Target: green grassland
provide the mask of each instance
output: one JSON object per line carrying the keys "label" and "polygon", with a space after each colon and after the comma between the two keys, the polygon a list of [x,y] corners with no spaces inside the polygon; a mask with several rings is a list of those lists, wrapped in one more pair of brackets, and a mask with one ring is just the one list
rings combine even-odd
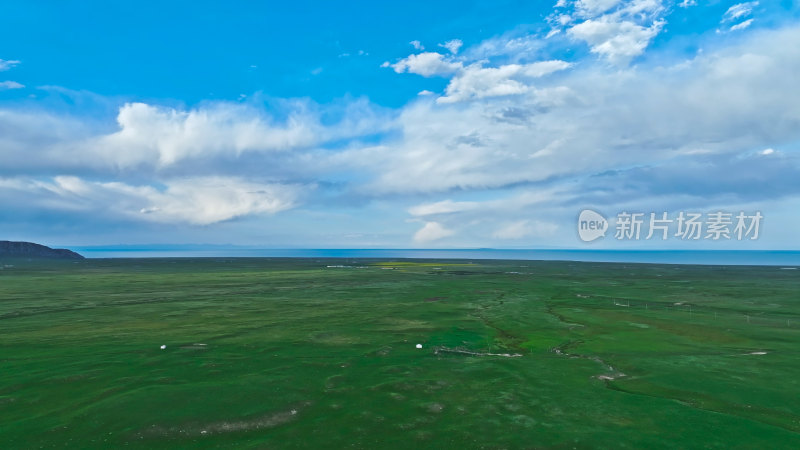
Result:
{"label": "green grassland", "polygon": [[718,267],[517,261],[425,261],[211,258],[187,259],[94,260],[50,262],[0,261],[0,448],[368,448],[609,448],[789,448],[800,448],[800,271],[769,267]]}

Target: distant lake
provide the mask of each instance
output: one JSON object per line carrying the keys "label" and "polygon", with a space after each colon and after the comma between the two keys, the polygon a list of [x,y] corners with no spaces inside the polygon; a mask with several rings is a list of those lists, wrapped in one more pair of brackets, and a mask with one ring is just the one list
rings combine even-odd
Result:
{"label": "distant lake", "polygon": [[528,250],[516,249],[512,250],[494,249],[261,249],[237,248],[142,247],[70,247],[88,258],[143,258],[166,257],[291,257],[314,258],[384,258],[433,259],[458,259],[477,260],[484,259],[507,260],[564,260],[575,261],[720,265],[759,265],[800,266],[800,251],[699,251],[676,250],[672,251],[634,250]]}

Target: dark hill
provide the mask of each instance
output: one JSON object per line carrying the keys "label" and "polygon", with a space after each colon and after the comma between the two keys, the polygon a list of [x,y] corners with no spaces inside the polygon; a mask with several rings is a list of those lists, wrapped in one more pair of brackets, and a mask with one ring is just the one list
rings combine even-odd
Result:
{"label": "dark hill", "polygon": [[51,259],[84,259],[84,257],[77,253],[66,249],[54,249],[38,244],[26,242],[0,241],[0,257],[34,258]]}

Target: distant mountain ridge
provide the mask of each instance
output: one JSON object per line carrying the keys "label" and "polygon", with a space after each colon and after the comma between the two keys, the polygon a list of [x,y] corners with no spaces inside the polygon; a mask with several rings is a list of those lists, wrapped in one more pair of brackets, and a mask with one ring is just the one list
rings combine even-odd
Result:
{"label": "distant mountain ridge", "polygon": [[84,256],[67,249],[55,249],[42,245],[28,242],[0,241],[0,257],[14,257],[31,258],[54,259],[84,259]]}

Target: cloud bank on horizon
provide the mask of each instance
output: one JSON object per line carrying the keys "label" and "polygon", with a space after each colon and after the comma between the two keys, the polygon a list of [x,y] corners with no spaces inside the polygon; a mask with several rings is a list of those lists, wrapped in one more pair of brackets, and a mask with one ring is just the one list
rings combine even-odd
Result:
{"label": "cloud bank on horizon", "polygon": [[[800,217],[800,95],[796,74],[800,72],[800,8],[797,2],[723,2],[640,0],[560,0],[521,16],[514,2],[492,10],[451,8],[441,27],[388,26],[379,36],[368,28],[347,34],[359,17],[343,14],[335,26],[300,30],[314,35],[306,42],[275,41],[222,20],[220,59],[258,60],[229,69],[215,61],[199,62],[210,47],[166,32],[184,52],[172,59],[159,55],[158,42],[142,41],[134,51],[152,55],[152,60],[104,59],[95,57],[138,36],[112,34],[100,45],[96,37],[109,30],[99,25],[57,50],[66,63],[34,43],[4,46],[0,61],[0,200],[2,237],[72,245],[168,243],[202,243],[297,247],[584,247],[576,237],[575,222],[580,209],[590,207],[612,215],[619,211],[763,211],[766,226],[758,242],[702,243],[710,248],[800,248],[800,236],[794,231]],[[145,73],[180,73],[195,64],[207,68],[163,93],[165,81],[141,76]],[[700,248],[697,243],[631,242],[630,246]],[[172,31],[191,31],[207,20],[190,15]],[[69,18],[50,17],[37,26],[55,33]],[[122,90],[100,76],[112,66]],[[246,10],[243,5],[237,14],[267,18],[271,12]],[[122,12],[102,7],[101,12],[119,22]],[[615,248],[621,244],[608,239],[595,246]]]}

